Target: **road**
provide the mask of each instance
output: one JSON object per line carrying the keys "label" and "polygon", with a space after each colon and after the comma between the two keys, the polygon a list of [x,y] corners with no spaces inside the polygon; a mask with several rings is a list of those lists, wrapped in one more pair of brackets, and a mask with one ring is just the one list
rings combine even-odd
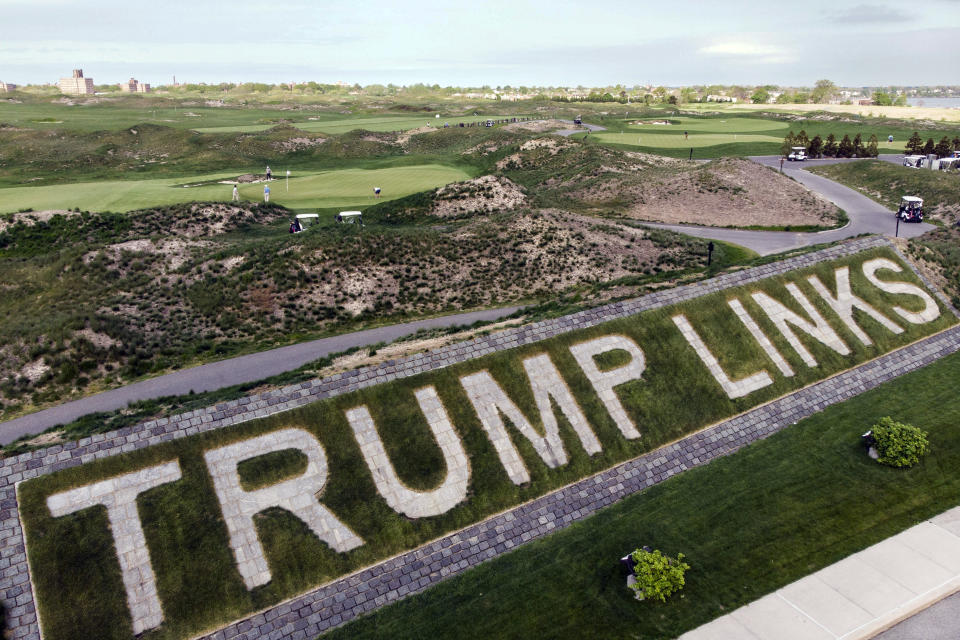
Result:
{"label": "road", "polygon": [[351,348],[393,341],[422,329],[443,328],[469,325],[479,321],[496,320],[510,315],[523,307],[513,306],[426,319],[403,324],[391,325],[302,343],[242,356],[178,371],[72,401],[12,420],[0,424],[0,444],[7,444],[23,435],[36,434],[56,425],[68,423],[90,413],[112,411],[126,407],[131,402],[168,396],[207,391],[259,380],[295,369],[307,363],[333,353],[339,353]]}
{"label": "road", "polygon": [[[801,169],[791,162],[784,165],[784,173],[843,209],[849,217],[849,224],[839,229],[813,233],[805,232],[752,231],[700,226],[645,223],[649,226],[668,229],[689,235],[720,240],[748,247],[763,256],[806,246],[835,241],[863,234],[881,234],[892,236],[896,233],[901,237],[914,237],[935,228],[927,223],[900,223],[898,232],[895,215],[891,211],[867,197],[852,189],[806,171],[805,167],[852,161],[847,159],[807,160]],[[776,169],[780,166],[780,156],[754,156],[751,160]],[[901,156],[895,156],[889,160],[896,163]]]}
{"label": "road", "polygon": [[[585,129],[592,132],[605,131],[607,128],[597,125],[585,123],[583,125],[579,125],[580,128],[565,130],[561,130],[553,132],[554,134],[568,137],[580,133],[584,133]],[[561,120],[559,121],[574,125],[573,120]]]}
{"label": "road", "polygon": [[956,593],[905,620],[886,631],[874,637],[874,640],[956,640],[960,635],[957,622],[960,618],[960,593]]}

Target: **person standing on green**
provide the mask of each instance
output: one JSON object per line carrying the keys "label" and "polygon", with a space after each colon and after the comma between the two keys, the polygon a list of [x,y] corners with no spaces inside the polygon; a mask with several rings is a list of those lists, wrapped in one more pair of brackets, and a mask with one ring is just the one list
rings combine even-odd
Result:
{"label": "person standing on green", "polygon": [[238,185],[235,184],[233,187],[232,194],[232,201],[237,202],[240,200],[238,188]]}
{"label": "person standing on green", "polygon": [[270,195],[270,190],[269,186],[265,185],[264,188],[264,201],[265,203],[269,203]]}

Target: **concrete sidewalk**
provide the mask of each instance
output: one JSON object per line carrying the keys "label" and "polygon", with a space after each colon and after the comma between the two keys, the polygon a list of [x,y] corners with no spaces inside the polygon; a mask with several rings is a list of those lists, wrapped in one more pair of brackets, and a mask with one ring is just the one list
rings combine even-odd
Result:
{"label": "concrete sidewalk", "polygon": [[850,640],[870,638],[960,589],[960,507],[957,507],[791,584],[777,591],[681,636],[681,640]]}

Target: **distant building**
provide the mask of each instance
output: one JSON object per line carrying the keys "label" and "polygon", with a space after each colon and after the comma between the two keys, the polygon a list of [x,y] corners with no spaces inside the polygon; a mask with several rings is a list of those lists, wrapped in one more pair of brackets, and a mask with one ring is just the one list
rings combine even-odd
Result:
{"label": "distant building", "polygon": [[82,69],[74,69],[71,78],[61,78],[59,81],[59,87],[62,93],[75,95],[94,94],[94,82],[92,78],[85,78]]}
{"label": "distant building", "polygon": [[142,83],[131,77],[127,82],[118,84],[121,92],[140,93],[146,93],[150,92],[150,85],[146,83]]}
{"label": "distant building", "polygon": [[7,83],[0,81],[0,92],[8,92],[16,90],[17,84]]}
{"label": "distant building", "polygon": [[874,103],[872,99],[862,99],[857,102],[861,106],[872,106]]}
{"label": "distant building", "polygon": [[726,102],[735,103],[737,102],[737,98],[729,96],[712,94],[706,96],[705,101],[708,102]]}

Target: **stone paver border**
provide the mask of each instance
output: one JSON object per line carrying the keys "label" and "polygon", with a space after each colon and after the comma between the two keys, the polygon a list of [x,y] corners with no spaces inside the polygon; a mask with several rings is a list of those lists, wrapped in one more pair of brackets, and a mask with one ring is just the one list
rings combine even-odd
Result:
{"label": "stone paver border", "polygon": [[[687,469],[732,452],[829,406],[960,350],[960,325],[810,386],[584,480],[314,590],[228,626],[207,637],[219,640],[230,638],[309,638],[380,606],[416,592],[523,543],[579,520],[610,504]],[[449,366],[459,362],[709,294],[878,247],[893,246],[881,237],[867,237],[799,256],[554,319],[550,319],[424,353],[268,392],[5,459],[0,464],[0,595],[12,639],[41,639],[17,506],[16,486],[19,482],[98,459],[277,413],[369,386]],[[920,276],[931,291],[938,291]]]}

